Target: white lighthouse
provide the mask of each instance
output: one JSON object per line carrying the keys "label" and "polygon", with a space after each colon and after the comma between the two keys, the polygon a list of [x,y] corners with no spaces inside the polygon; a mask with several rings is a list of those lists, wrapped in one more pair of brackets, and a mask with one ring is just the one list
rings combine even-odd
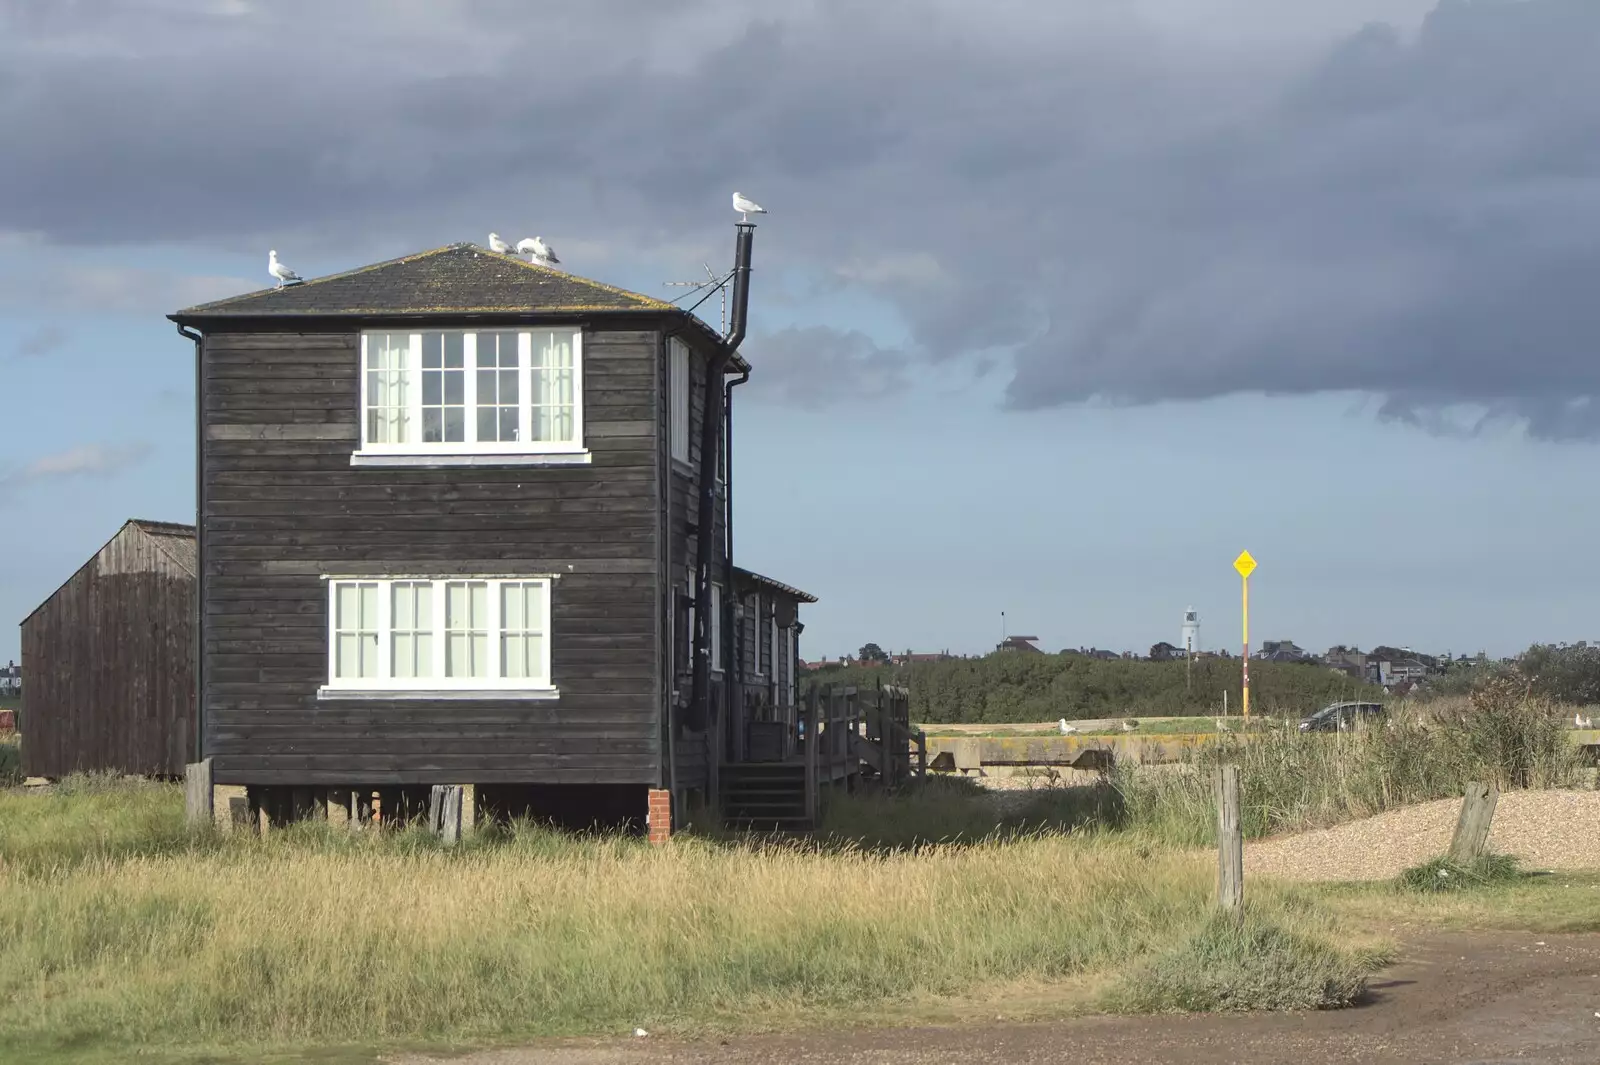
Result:
{"label": "white lighthouse", "polygon": [[1181,646],[1187,654],[1193,654],[1201,651],[1200,640],[1200,629],[1197,611],[1192,607],[1187,607],[1184,613],[1182,631],[1182,641]]}

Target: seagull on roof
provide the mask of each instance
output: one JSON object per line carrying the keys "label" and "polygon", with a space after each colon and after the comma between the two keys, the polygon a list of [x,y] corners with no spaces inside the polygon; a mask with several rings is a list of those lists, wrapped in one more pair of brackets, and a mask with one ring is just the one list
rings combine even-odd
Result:
{"label": "seagull on roof", "polygon": [[491,250],[499,254],[508,254],[513,250],[509,245],[495,233],[491,232],[488,238],[488,245]]}
{"label": "seagull on roof", "polygon": [[742,216],[741,221],[748,221],[748,213],[767,213],[765,209],[739,192],[735,191],[732,197],[733,209],[740,212]]}
{"label": "seagull on roof", "polygon": [[303,280],[297,273],[278,260],[276,250],[269,250],[269,257],[268,272],[277,282],[276,287],[281,289],[286,282],[296,283]]}
{"label": "seagull on roof", "polygon": [[528,254],[531,261],[537,261],[544,265],[558,264],[560,261],[555,255],[552,248],[543,241],[541,236],[536,236],[532,238],[526,238],[518,243],[516,250],[520,253]]}

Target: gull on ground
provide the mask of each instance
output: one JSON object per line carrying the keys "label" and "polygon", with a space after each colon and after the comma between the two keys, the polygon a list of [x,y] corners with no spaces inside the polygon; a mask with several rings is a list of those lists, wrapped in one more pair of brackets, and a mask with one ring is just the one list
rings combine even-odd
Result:
{"label": "gull on ground", "polygon": [[1077,728],[1071,724],[1063,717],[1059,722],[1058,727],[1061,734],[1065,735],[1077,732]]}
{"label": "gull on ground", "polygon": [[275,249],[269,251],[269,263],[268,268],[269,274],[278,282],[275,287],[282,288],[285,282],[299,282],[303,280],[297,273],[278,260]]}
{"label": "gull on ground", "polygon": [[732,197],[733,209],[741,213],[741,221],[748,221],[748,213],[767,213],[765,209],[739,192],[735,191]]}
{"label": "gull on ground", "polygon": [[488,239],[488,245],[491,250],[499,254],[507,254],[512,251],[511,247],[495,233],[491,232]]}

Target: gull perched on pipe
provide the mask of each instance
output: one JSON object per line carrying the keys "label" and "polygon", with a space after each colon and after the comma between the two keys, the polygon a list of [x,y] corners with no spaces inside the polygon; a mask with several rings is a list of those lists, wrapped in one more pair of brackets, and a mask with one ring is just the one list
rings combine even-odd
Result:
{"label": "gull perched on pipe", "polygon": [[282,288],[286,282],[298,283],[303,280],[297,273],[278,260],[275,249],[269,251],[269,259],[268,272],[277,282],[275,287]]}
{"label": "gull perched on pipe", "polygon": [[733,209],[740,212],[742,216],[741,221],[748,221],[749,213],[767,213],[765,209],[739,192],[735,191],[732,197]]}

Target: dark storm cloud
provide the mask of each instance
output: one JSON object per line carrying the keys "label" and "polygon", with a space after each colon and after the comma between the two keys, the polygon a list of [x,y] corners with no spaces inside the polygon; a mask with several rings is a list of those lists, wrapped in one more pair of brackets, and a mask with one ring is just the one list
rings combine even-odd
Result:
{"label": "dark storm cloud", "polygon": [[760,371],[752,374],[749,386],[753,398],[809,409],[876,399],[895,394],[907,387],[908,360],[903,353],[882,347],[859,331],[839,331],[821,326],[787,329],[748,340],[741,350]]}
{"label": "dark storm cloud", "polygon": [[[0,169],[0,226],[67,243],[190,241],[239,247],[287,232],[342,249],[342,261],[523,224],[629,249],[699,239],[736,186],[775,209],[762,229],[762,267],[811,267],[889,303],[913,344],[880,360],[864,338],[812,344],[798,331],[773,337],[774,352],[824,347],[878,370],[906,358],[1004,357],[1015,370],[1008,403],[1017,408],[1209,398],[1232,393],[1370,392],[1386,417],[1437,427],[1439,410],[1464,405],[1554,439],[1595,436],[1600,265],[1600,6],[1586,0],[1445,0],[1418,28],[1359,24],[1364,17],[1417,15],[1415,0],[1321,0],[1285,10],[1263,0],[1147,0],[1141,5],[1072,4],[798,3],[770,16],[717,0],[617,0],[578,7],[555,23],[515,3],[143,2],[0,5],[0,138],[27,148]],[[1220,18],[1236,30],[1203,36]]]}

